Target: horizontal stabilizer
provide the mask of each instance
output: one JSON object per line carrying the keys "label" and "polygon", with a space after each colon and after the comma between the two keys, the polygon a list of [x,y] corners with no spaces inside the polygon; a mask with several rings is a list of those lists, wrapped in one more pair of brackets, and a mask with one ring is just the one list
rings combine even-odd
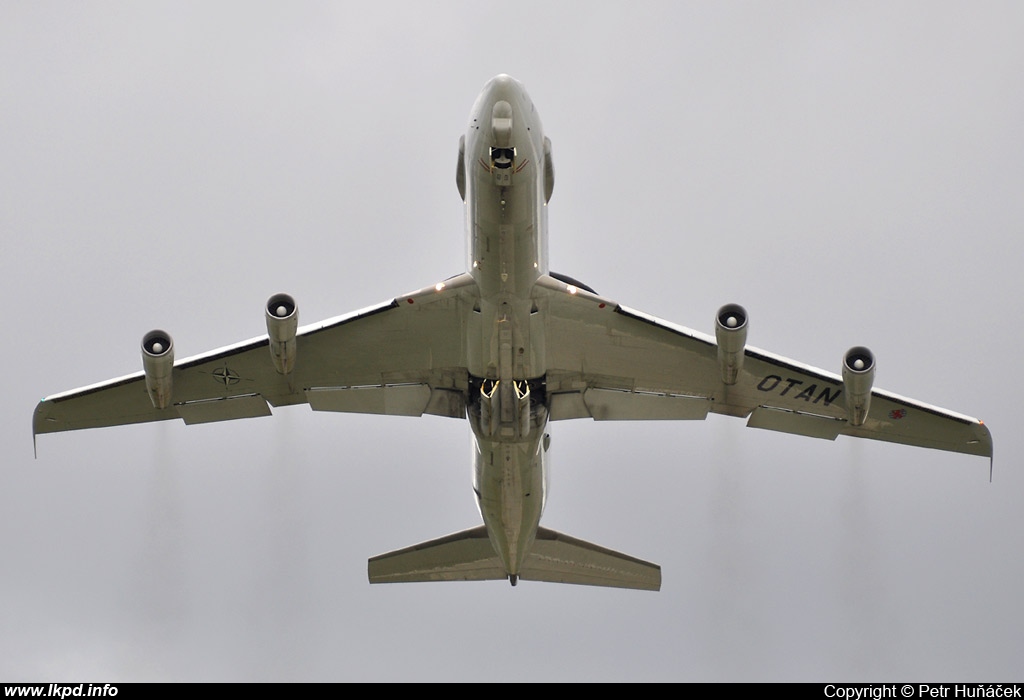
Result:
{"label": "horizontal stabilizer", "polygon": [[[519,572],[517,579],[659,591],[661,582],[660,566],[544,528],[538,528],[536,539]],[[483,580],[500,580],[509,578],[508,573],[495,553],[484,527],[480,526],[371,558],[368,563],[369,583]]]}
{"label": "horizontal stabilizer", "polygon": [[542,527],[538,529],[535,542],[520,572],[520,579],[658,591],[661,584],[661,570],[659,565],[645,561]]}
{"label": "horizontal stabilizer", "polygon": [[368,564],[368,574],[370,583],[482,580],[497,580],[506,579],[507,575],[490,542],[485,528],[481,526],[370,558]]}

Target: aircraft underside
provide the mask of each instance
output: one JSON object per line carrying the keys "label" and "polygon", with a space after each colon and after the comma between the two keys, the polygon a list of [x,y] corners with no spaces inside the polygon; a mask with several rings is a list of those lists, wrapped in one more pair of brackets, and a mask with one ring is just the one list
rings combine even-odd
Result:
{"label": "aircraft underside", "polygon": [[176,362],[170,334],[156,329],[142,337],[142,372],[47,397],[35,407],[33,434],[178,419],[189,425],[271,415],[271,408],[304,404],[316,411],[413,416],[428,414],[469,419],[473,440],[473,489],[484,524],[369,559],[368,573],[371,583],[470,580],[529,580],[659,590],[661,567],[539,526],[547,499],[549,422],[571,419],[616,420],[703,420],[709,412],[743,418],[748,426],[827,440],[843,435],[990,457],[993,443],[988,428],[979,420],[874,388],[875,357],[866,347],[852,347],[842,357],[840,374],[830,373],[747,345],[748,313],[736,303],[722,306],[714,317],[714,335],[703,334],[620,305],[572,278],[548,271],[547,208],[555,181],[550,145],[532,102],[519,82],[503,74],[488,82],[474,104],[458,152],[456,186],[466,206],[466,272],[362,310],[299,328],[297,302],[287,294],[272,295],[263,310],[268,334]]}

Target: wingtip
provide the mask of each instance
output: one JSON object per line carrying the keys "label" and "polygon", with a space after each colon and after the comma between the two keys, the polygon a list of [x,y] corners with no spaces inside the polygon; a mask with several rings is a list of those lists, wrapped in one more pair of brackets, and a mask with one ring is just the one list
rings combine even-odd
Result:
{"label": "wingtip", "polygon": [[990,469],[989,480],[991,484],[993,480],[994,464],[994,447],[991,432],[983,420],[977,420],[977,426],[980,431],[980,436],[979,440],[984,446],[985,450],[981,453],[990,458]]}
{"label": "wingtip", "polygon": [[32,429],[33,451],[34,460],[38,458],[37,441],[38,432],[37,428],[41,413],[46,400],[42,399],[37,405],[33,413]]}

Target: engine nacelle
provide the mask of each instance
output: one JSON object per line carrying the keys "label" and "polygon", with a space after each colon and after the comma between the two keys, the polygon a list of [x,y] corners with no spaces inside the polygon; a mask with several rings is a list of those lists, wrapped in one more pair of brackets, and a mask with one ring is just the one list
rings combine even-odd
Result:
{"label": "engine nacelle", "polygon": [[868,348],[860,346],[856,346],[847,351],[843,359],[842,373],[846,395],[846,400],[849,416],[848,420],[852,425],[857,426],[863,425],[870,407],[871,391],[873,383],[876,365],[874,356]]}
{"label": "engine nacelle", "polygon": [[268,332],[270,353],[276,369],[280,374],[288,374],[292,372],[295,366],[297,345],[296,336],[298,324],[298,311],[296,302],[291,295],[283,294],[276,294],[269,298],[265,308],[266,323]]}
{"label": "engine nacelle", "polygon": [[173,343],[169,334],[162,330],[152,330],[143,337],[141,346],[143,365],[147,390],[154,407],[158,409],[165,409],[171,404],[172,394]]}
{"label": "engine nacelle", "polygon": [[718,358],[723,382],[728,385],[736,384],[739,372],[742,368],[748,326],[746,309],[737,304],[727,304],[719,309],[716,316],[715,330],[718,347]]}

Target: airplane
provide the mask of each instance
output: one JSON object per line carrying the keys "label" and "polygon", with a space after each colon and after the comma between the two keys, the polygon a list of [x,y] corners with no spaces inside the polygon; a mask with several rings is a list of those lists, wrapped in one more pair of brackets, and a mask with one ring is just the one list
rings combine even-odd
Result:
{"label": "airplane", "polygon": [[555,180],[550,141],[523,84],[504,73],[490,80],[476,99],[459,145],[455,184],[464,203],[467,244],[465,272],[374,306],[299,328],[297,301],[287,294],[273,294],[265,305],[266,335],[175,362],[172,336],[160,329],[144,334],[141,345],[143,371],[42,399],[33,413],[33,439],[43,433],[177,419],[188,425],[270,415],[273,408],[307,403],[312,410],[411,416],[434,415],[468,420],[474,444],[473,490],[482,525],[368,559],[369,583],[471,580],[543,581],[659,591],[661,566],[540,526],[548,491],[549,423],[562,420],[704,420],[709,412],[747,419],[747,426],[830,440],[845,435],[989,457],[991,475],[992,437],[982,421],[873,388],[876,363],[872,351],[857,345],[844,354],[839,376],[747,345],[748,313],[741,305],[728,303],[716,311],[713,337],[617,304],[585,284],[549,269],[547,211]]}

